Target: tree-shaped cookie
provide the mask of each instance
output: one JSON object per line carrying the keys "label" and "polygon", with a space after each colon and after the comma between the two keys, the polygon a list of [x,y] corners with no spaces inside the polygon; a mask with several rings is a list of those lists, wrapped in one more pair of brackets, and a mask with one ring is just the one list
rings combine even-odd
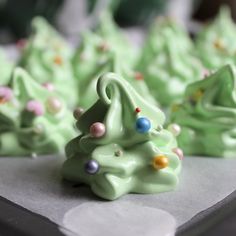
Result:
{"label": "tree-shaped cookie", "polygon": [[180,135],[178,137],[178,143],[185,153],[191,155],[201,155],[223,157],[236,157],[236,80],[235,67],[227,65],[223,67],[211,75],[200,81],[191,84],[187,87],[184,100],[182,104],[174,106],[171,117],[171,121],[180,125],[182,130]]}
{"label": "tree-shaped cookie", "polygon": [[148,86],[152,94],[160,104],[166,107],[170,106],[173,102],[178,101],[182,98],[187,84],[195,80],[200,79],[202,72],[202,68],[201,64],[197,58],[193,56],[193,46],[189,37],[185,31],[173,21],[169,19],[160,19],[154,23],[144,44],[144,46],[140,61],[137,67],[144,75]]}
{"label": "tree-shaped cookie", "polygon": [[106,199],[113,200],[129,192],[140,193],[155,193],[172,190],[174,189],[178,182],[178,175],[180,171],[182,154],[180,149],[178,149],[174,136],[162,127],[165,120],[164,113],[160,111],[157,107],[150,104],[137,93],[130,84],[115,73],[108,73],[99,78],[97,86],[97,92],[99,98],[95,104],[83,114],[79,110],[74,114],[77,119],[77,126],[81,133],[78,137],[70,141],[66,147],[66,152],[68,159],[64,164],[62,172],[65,179],[79,183],[84,183],[89,185],[94,193],[99,196]]}
{"label": "tree-shaped cookie", "polygon": [[201,32],[197,35],[196,44],[199,56],[205,66],[209,69],[215,69],[219,68],[224,65],[231,63],[236,63],[236,40],[235,42],[236,34],[236,28],[235,24],[232,19],[230,13],[230,9],[225,6],[220,9],[219,15],[214,19],[214,21],[206,25]]}
{"label": "tree-shaped cookie", "polygon": [[72,56],[71,50],[69,46],[63,38],[42,18],[37,17],[32,20],[32,33],[26,45],[23,49],[19,62],[19,66],[23,67],[35,80],[50,90],[53,90],[65,99],[69,106],[73,107],[77,102],[78,93],[75,79],[74,78],[72,66],[70,61]]}
{"label": "tree-shaped cookie", "polygon": [[62,151],[66,142],[75,136],[75,132],[73,125],[73,118],[66,106],[65,102],[55,93],[44,88],[30,77],[25,71],[20,68],[16,68],[14,71],[11,87],[0,86],[0,156],[25,156],[39,154],[50,154]]}

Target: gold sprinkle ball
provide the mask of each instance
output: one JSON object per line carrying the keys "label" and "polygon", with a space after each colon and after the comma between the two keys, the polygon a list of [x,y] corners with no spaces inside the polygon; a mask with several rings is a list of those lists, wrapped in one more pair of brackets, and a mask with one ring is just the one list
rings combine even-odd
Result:
{"label": "gold sprinkle ball", "polygon": [[165,155],[161,154],[159,155],[158,155],[153,158],[152,165],[155,168],[153,169],[159,170],[167,167],[169,162],[167,157]]}

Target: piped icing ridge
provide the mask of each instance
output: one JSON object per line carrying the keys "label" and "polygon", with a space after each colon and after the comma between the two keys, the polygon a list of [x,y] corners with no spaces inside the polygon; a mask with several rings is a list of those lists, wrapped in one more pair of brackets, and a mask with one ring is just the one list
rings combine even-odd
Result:
{"label": "piped icing ridge", "polygon": [[201,32],[197,36],[196,43],[196,47],[198,51],[198,54],[204,65],[207,69],[213,70],[230,63],[236,63],[236,44],[235,40],[236,36],[236,27],[231,16],[230,9],[225,6],[221,7],[220,11],[217,17],[211,22],[205,26]]}
{"label": "piped icing ridge", "polygon": [[120,57],[116,53],[109,51],[111,52],[107,52],[103,62],[93,71],[89,74],[87,78],[80,82],[80,106],[86,109],[93,105],[98,98],[96,91],[96,87],[97,83],[99,77],[105,73],[109,72],[113,72],[121,75],[129,81],[133,87],[137,90],[137,92],[147,100],[153,104],[157,105],[157,103],[150,93],[150,92],[145,82],[143,75],[139,72],[133,70],[124,63],[127,61],[122,61]]}
{"label": "piped icing ridge", "polygon": [[133,88],[130,84],[115,73],[107,73],[100,77],[97,84],[98,101],[95,104],[78,118],[77,125],[82,134],[68,143],[66,147],[66,152],[68,159],[64,164],[62,172],[65,179],[88,184],[96,195],[106,199],[113,200],[129,192],[144,193],[155,193],[174,189],[178,182],[178,176],[181,166],[181,161],[176,153],[177,146],[176,141],[173,135],[162,127],[165,120],[164,113],[160,111],[157,107],[145,101]]}
{"label": "piped icing ridge", "polygon": [[14,71],[10,87],[2,86],[0,88],[0,156],[25,156],[41,154],[50,154],[60,152],[62,152],[66,142],[75,136],[75,131],[73,127],[73,119],[64,102],[58,95],[51,91],[49,91],[33,80],[27,72],[20,68],[16,68]]}
{"label": "piped icing ridge", "polygon": [[185,153],[191,155],[201,155],[223,157],[235,157],[236,149],[236,124],[235,126],[236,118],[236,81],[235,66],[230,65],[226,65],[204,79],[200,81],[191,84],[187,87],[184,100],[182,104],[174,106],[171,117],[171,121],[180,125],[182,130],[180,135],[178,137],[178,143]]}
{"label": "piped icing ridge", "polygon": [[152,26],[143,48],[140,61],[137,67],[144,75],[147,78],[146,81],[152,94],[161,105],[165,107],[170,106],[173,102],[180,101],[182,98],[187,84],[200,78],[202,73],[203,68],[199,60],[195,57],[192,43],[188,35],[183,29],[170,19],[164,19],[158,19]]}
{"label": "piped icing ridge", "polygon": [[69,46],[63,38],[48,23],[47,21],[40,17],[35,17],[32,22],[32,33],[27,42],[25,46],[22,50],[21,57],[18,64],[19,66],[24,68],[36,81],[47,87],[48,85],[59,95],[63,97],[69,106],[74,107],[75,104],[77,104],[78,91],[76,91],[76,84],[73,73],[73,69],[71,63],[72,54],[71,50]]}

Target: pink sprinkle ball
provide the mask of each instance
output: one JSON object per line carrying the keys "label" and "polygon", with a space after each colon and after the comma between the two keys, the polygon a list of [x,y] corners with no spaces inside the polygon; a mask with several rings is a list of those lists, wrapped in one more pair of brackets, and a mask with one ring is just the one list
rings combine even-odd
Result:
{"label": "pink sprinkle ball", "polygon": [[28,102],[26,106],[26,110],[33,113],[37,116],[42,116],[44,113],[44,106],[39,101],[35,100],[32,100],[28,101]]}
{"label": "pink sprinkle ball", "polygon": [[53,84],[48,82],[44,83],[43,82],[42,86],[47,89],[47,90],[51,92],[55,90],[53,89],[55,89]]}
{"label": "pink sprinkle ball", "polygon": [[3,102],[7,102],[11,100],[13,96],[13,94],[12,90],[8,87],[4,86],[0,86],[0,100]]}
{"label": "pink sprinkle ball", "polygon": [[104,124],[99,122],[95,122],[97,123],[93,123],[90,127],[90,132],[91,136],[97,138],[101,137],[105,134],[106,130],[106,128]]}
{"label": "pink sprinkle ball", "polygon": [[178,148],[173,148],[172,151],[178,156],[180,160],[183,160],[184,156],[184,154],[182,150],[183,149],[181,149],[177,147]]}
{"label": "pink sprinkle ball", "polygon": [[59,112],[60,112],[60,111],[62,108],[62,104],[60,100],[58,98],[54,97],[51,97],[47,99],[47,109],[50,113],[55,114]]}

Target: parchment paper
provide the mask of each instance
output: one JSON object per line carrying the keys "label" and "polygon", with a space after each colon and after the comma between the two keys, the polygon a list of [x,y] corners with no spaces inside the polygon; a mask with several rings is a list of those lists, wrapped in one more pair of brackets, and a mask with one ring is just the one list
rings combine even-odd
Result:
{"label": "parchment paper", "polygon": [[[48,156],[46,157],[38,157],[37,159],[23,158],[0,158],[0,195],[32,211],[40,214],[61,225],[65,213],[69,210],[83,203],[90,202],[105,202],[93,195],[89,188],[85,186],[74,186],[70,183],[61,181],[60,170],[64,158],[56,156]],[[165,210],[175,217],[179,226],[191,219],[196,214],[212,206],[233,192],[236,188],[236,173],[235,169],[236,165],[236,159],[197,158],[192,158],[186,157],[183,162],[183,170],[180,179],[180,184],[175,191],[165,193],[148,195],[136,194],[129,194],[117,200],[114,204],[125,201],[131,201],[132,203],[156,208]]]}

